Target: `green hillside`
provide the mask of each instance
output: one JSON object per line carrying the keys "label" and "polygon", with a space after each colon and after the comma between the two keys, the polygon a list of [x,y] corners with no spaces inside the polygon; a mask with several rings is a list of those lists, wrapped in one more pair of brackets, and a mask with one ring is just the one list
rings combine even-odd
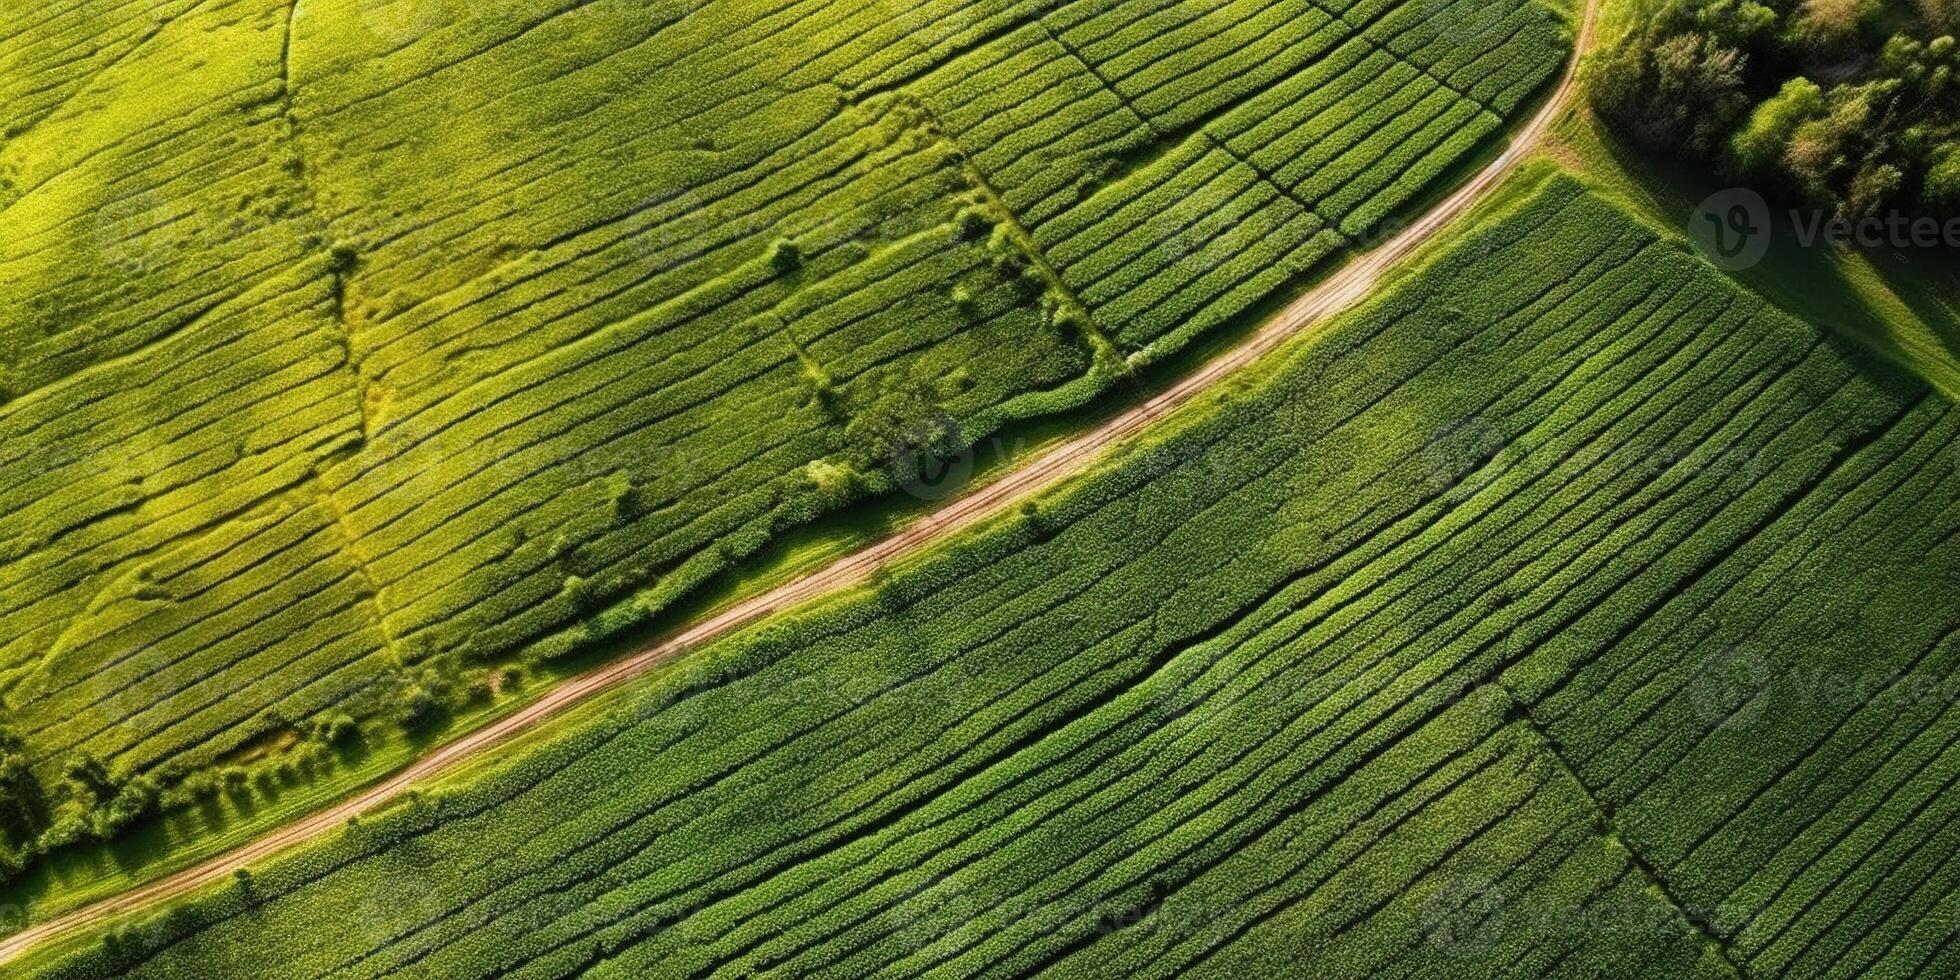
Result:
{"label": "green hillside", "polygon": [[36,962],[40,976],[710,975],[952,974],[1466,976],[1954,974],[1960,723],[1950,685],[1960,628],[1959,411],[1925,384],[1772,308],[1566,177],[1555,176],[1258,379],[1191,408],[1097,473],[854,594],[714,645],[667,678],[557,728],[494,764],[162,913]]}

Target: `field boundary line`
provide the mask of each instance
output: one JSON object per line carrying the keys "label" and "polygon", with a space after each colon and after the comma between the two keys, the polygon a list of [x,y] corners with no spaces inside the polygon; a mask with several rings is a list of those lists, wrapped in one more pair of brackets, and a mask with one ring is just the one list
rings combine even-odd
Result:
{"label": "field boundary line", "polygon": [[1706,913],[1691,908],[1660,873],[1632,843],[1623,837],[1614,819],[1567,757],[1565,749],[1537,718],[1530,705],[1514,693],[1500,677],[1493,677],[1487,682],[1502,692],[1519,720],[1544,749],[1575,788],[1582,794],[1604,830],[1603,836],[1615,844],[1647,885],[1659,893],[1705,946],[1714,950],[1724,965],[1738,978],[1749,976],[1735,958],[1728,941],[1716,932]]}

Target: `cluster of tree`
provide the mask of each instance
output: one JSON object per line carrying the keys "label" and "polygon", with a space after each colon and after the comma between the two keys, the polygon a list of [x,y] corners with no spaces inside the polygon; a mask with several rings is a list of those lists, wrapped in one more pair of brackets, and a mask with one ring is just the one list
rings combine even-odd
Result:
{"label": "cluster of tree", "polygon": [[1855,221],[1893,208],[1933,216],[1960,215],[1960,48],[1952,33],[1960,27],[1959,0],[1659,0],[1659,10],[1596,61],[1592,89],[1599,112],[1644,147],[1715,165],[1731,178],[1763,182]]}
{"label": "cluster of tree", "polygon": [[[76,844],[111,840],[161,812],[203,796],[247,793],[251,782],[266,788],[282,778],[289,779],[336,746],[345,746],[359,737],[359,725],[345,713],[318,718],[305,730],[297,744],[249,769],[236,764],[187,772],[165,768],[152,774],[115,771],[94,756],[80,752],[61,759],[57,772],[36,775],[23,740],[11,730],[0,726],[0,884],[12,881],[42,855]],[[432,697],[420,682],[405,685]],[[403,701],[418,696],[403,692]]]}
{"label": "cluster of tree", "polygon": [[87,754],[78,754],[64,760],[59,781],[44,797],[49,805],[45,824],[32,848],[42,854],[83,840],[108,840],[157,810],[162,789],[157,779],[147,774],[129,775],[112,774],[102,762]]}

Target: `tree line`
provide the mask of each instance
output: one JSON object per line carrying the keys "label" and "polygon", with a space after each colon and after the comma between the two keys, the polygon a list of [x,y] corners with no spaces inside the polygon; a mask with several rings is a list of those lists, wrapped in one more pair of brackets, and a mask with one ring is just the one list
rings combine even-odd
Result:
{"label": "tree line", "polygon": [[1603,117],[1645,149],[1713,165],[1729,179],[1746,180],[1856,221],[1893,209],[1934,216],[1960,216],[1960,49],[1953,34],[1960,26],[1959,0],[1656,0],[1640,26],[1603,53],[1591,68],[1593,101]]}

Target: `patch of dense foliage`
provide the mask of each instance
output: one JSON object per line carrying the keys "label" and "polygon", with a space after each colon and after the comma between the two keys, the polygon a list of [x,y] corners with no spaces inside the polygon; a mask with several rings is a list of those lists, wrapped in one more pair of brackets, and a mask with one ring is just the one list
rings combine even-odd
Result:
{"label": "patch of dense foliage", "polygon": [[1642,146],[1719,165],[1733,178],[1761,178],[1788,193],[1856,220],[1892,207],[1937,216],[1960,215],[1960,46],[1960,4],[1938,0],[1657,0],[1636,29],[1597,60],[1591,86],[1596,107]]}
{"label": "patch of dense foliage", "polygon": [[1568,181],[1556,180],[1400,286],[1293,352],[1269,377],[1180,412],[1150,443],[870,588],[717,642],[697,662],[577,718],[484,770],[35,968],[40,977],[714,976],[1660,976],[1954,974],[1960,959],[1951,924],[1960,905],[1960,699],[1951,685],[1960,650],[1960,485],[1951,478],[1960,409],[1772,308]]}

